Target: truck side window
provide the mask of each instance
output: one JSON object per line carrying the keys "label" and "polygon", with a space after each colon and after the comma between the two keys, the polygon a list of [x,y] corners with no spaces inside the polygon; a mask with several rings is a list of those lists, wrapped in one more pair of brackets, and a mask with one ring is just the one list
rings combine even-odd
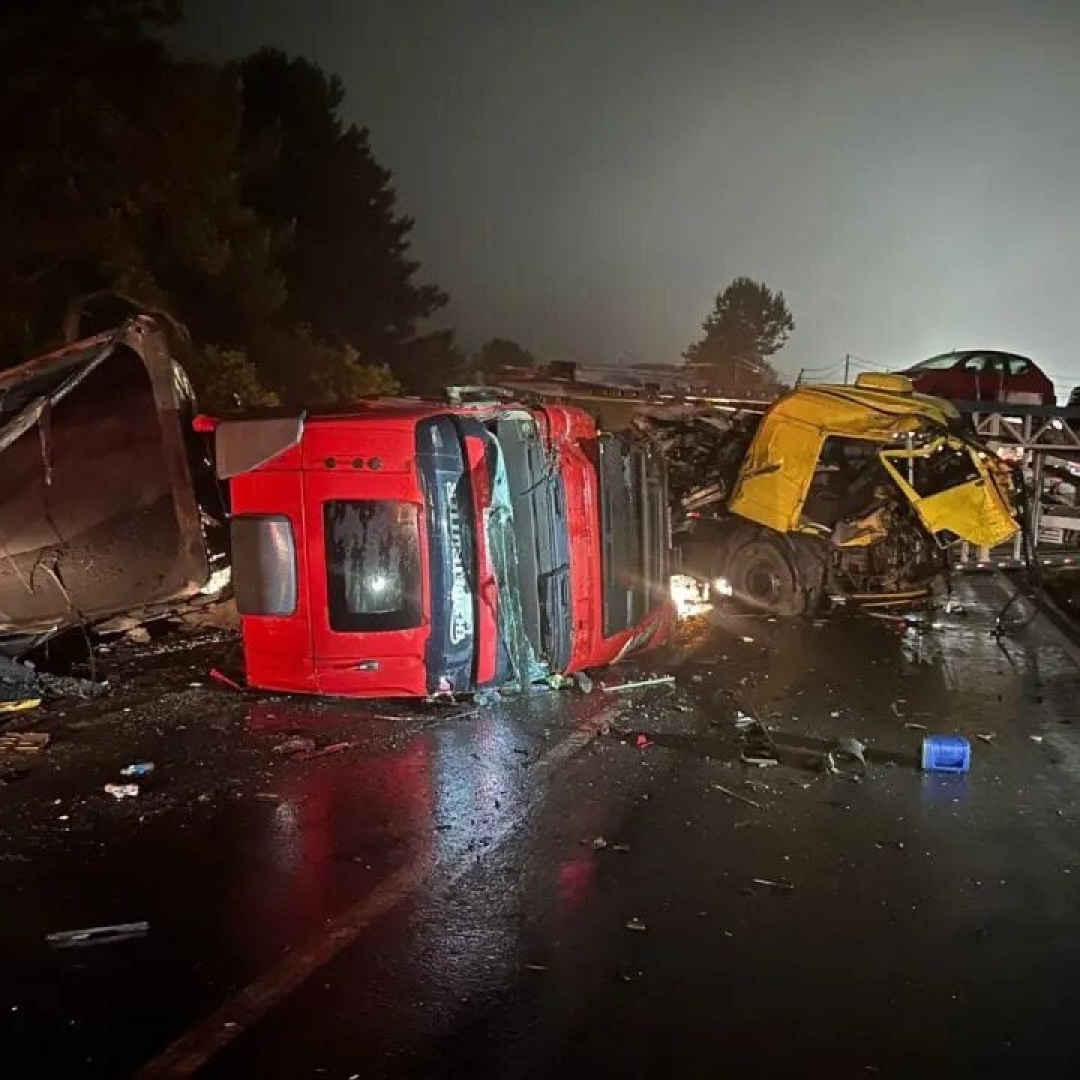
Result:
{"label": "truck side window", "polygon": [[295,613],[297,602],[297,574],[294,537],[290,519],[282,515],[245,515],[235,517],[230,521],[234,592],[238,611],[243,615],[287,616]]}
{"label": "truck side window", "polygon": [[920,498],[926,498],[978,478],[979,474],[969,453],[954,447],[942,446],[935,453],[923,458],[915,458],[911,483]]}
{"label": "truck side window", "polygon": [[372,632],[411,629],[422,624],[422,587],[419,526],[419,508],[415,504],[393,501],[357,500],[351,501],[337,500],[324,503],[324,528],[330,627],[336,632]]}

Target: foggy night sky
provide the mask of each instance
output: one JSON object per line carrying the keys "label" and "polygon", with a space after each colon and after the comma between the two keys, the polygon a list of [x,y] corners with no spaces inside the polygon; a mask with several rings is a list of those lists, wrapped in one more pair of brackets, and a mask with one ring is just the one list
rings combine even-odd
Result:
{"label": "foggy night sky", "polygon": [[413,247],[426,275],[452,295],[446,317],[469,346],[491,336],[512,337],[547,360],[673,362],[694,337],[718,290],[737,274],[750,275],[784,291],[797,323],[790,345],[776,357],[782,372],[834,364],[839,377],[845,351],[894,368],[955,347],[998,347],[1033,355],[1056,380],[1060,398],[1080,376],[1080,4],[1075,0],[842,0],[731,2],[727,0],[533,0],[188,0],[188,22],[172,39],[181,53],[222,60],[268,45],[311,58],[345,81],[347,118],[370,128],[375,154],[394,174],[401,209],[417,218]]}

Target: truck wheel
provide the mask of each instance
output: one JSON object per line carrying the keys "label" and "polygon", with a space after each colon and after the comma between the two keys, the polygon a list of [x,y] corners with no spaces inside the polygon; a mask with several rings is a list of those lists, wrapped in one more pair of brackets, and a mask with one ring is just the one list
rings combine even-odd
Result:
{"label": "truck wheel", "polygon": [[757,537],[740,546],[729,560],[726,575],[736,599],[753,609],[785,617],[803,614],[806,609],[806,598],[800,586],[797,571],[779,543],[767,537]]}

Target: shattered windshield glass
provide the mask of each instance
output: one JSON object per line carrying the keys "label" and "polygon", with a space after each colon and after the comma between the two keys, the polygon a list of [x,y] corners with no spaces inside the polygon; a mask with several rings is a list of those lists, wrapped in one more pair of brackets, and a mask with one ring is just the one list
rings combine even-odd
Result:
{"label": "shattered windshield glass", "polygon": [[979,472],[969,453],[959,448],[943,445],[928,457],[914,457],[911,461],[910,483],[920,498],[927,498],[938,493],[979,478]]}

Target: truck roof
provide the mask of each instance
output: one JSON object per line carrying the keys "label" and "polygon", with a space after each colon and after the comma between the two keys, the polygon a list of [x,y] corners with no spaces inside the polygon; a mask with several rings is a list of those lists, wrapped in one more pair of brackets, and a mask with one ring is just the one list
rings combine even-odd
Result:
{"label": "truck roof", "polygon": [[885,389],[886,384],[902,387],[902,383],[885,383],[885,377],[881,377],[881,386],[859,381],[854,385],[821,384],[800,386],[778,398],[767,410],[767,415],[775,419],[786,418],[806,423],[832,434],[868,439],[889,440],[900,434],[932,428],[950,427],[959,420],[959,414],[951,403],[939,398],[915,393],[908,389]]}

